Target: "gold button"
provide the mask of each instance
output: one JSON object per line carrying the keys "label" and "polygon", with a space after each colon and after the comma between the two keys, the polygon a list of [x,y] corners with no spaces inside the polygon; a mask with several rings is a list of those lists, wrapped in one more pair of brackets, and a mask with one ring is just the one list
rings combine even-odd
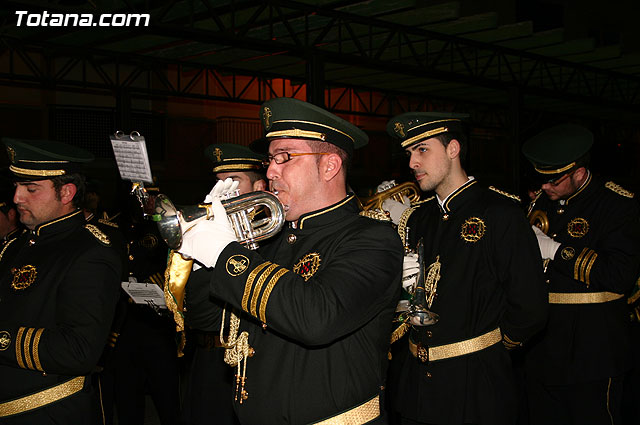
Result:
{"label": "gold button", "polygon": [[447,221],[449,219],[449,215],[448,214],[444,214],[442,217],[443,221]]}
{"label": "gold button", "polygon": [[30,239],[29,242],[30,245],[34,245],[36,243],[34,239]]}
{"label": "gold button", "polygon": [[557,237],[557,234],[553,233],[555,234],[551,234],[553,235],[550,237],[555,238]]}
{"label": "gold button", "polygon": [[427,337],[431,338],[433,335],[432,331],[427,331],[426,334]]}
{"label": "gold button", "polygon": [[297,239],[296,235],[292,234],[289,234],[287,237],[287,241],[289,244],[293,244],[295,243]]}
{"label": "gold button", "polygon": [[547,284],[550,284],[550,280],[548,278],[546,281]]}
{"label": "gold button", "polygon": [[561,208],[557,210],[558,215],[559,214],[563,214],[564,213],[564,209]]}
{"label": "gold button", "polygon": [[427,372],[426,375],[427,378],[431,378],[432,376],[433,375],[429,372]]}
{"label": "gold button", "polygon": [[129,255],[129,260],[133,261],[134,260],[134,256],[133,255]]}

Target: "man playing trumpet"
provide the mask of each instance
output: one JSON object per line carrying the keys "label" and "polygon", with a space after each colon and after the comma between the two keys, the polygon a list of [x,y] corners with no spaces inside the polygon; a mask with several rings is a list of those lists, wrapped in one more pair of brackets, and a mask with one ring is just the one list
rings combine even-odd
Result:
{"label": "man playing trumpet", "polygon": [[215,217],[212,221],[202,221],[185,234],[181,252],[204,266],[192,274],[187,291],[188,314],[192,324],[205,328],[220,319],[207,302],[210,297],[224,300],[243,312],[235,337],[227,340],[225,360],[236,365],[235,409],[242,424],[382,423],[379,394],[385,380],[387,350],[393,312],[399,295],[403,245],[390,224],[360,216],[357,201],[346,189],[347,168],[354,149],[367,144],[368,137],[357,127],[313,105],[290,98],[276,98],[261,105],[261,118],[266,134],[269,155],[267,175],[271,189],[284,205],[288,227],[257,251],[246,249],[237,242],[219,199],[212,200]]}

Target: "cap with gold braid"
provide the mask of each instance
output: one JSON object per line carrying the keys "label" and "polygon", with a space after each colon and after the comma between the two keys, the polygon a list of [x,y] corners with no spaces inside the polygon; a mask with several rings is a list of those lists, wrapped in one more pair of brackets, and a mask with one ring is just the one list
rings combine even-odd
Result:
{"label": "cap with gold braid", "polygon": [[295,138],[321,141],[333,144],[345,150],[348,155],[352,155],[352,151],[368,144],[368,137],[361,129],[349,122],[315,105],[292,98],[281,97],[272,99],[262,104],[260,111],[260,117],[266,133],[265,137],[269,140],[284,138]]}
{"label": "cap with gold braid", "polygon": [[213,173],[227,172],[260,171],[264,170],[263,162],[267,157],[254,151],[245,146],[239,145],[222,143],[224,144],[213,144],[208,146],[205,150],[205,155],[213,161]]}
{"label": "cap with gold braid", "polygon": [[43,180],[79,171],[82,163],[91,162],[94,158],[93,154],[83,149],[55,141],[43,140],[24,140],[4,138],[2,140],[6,147],[7,154],[11,164],[9,169],[17,180]]}
{"label": "cap with gold braid", "polygon": [[522,147],[522,152],[534,167],[535,171],[547,180],[551,180],[560,176],[588,163],[589,152],[593,144],[593,134],[587,129],[581,126],[572,124],[562,124],[547,129],[526,141]]}
{"label": "cap with gold braid", "polygon": [[429,112],[407,112],[392,118],[387,125],[387,133],[392,137],[399,140],[402,148],[406,148],[421,141],[449,132],[459,132],[464,133],[464,125],[462,120],[469,117],[469,114],[453,113]]}

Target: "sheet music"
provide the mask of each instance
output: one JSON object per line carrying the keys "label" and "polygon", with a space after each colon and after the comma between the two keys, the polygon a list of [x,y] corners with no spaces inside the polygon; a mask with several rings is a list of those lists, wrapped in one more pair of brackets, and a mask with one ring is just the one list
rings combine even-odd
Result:
{"label": "sheet music", "polygon": [[122,282],[121,286],[136,304],[145,304],[157,308],[166,309],[166,305],[163,290],[157,285],[153,283],[149,283],[129,281],[130,282]]}
{"label": "sheet music", "polygon": [[111,142],[118,168],[122,179],[134,182],[143,182],[152,184],[153,180],[144,137],[136,133],[128,135],[119,132],[109,137]]}

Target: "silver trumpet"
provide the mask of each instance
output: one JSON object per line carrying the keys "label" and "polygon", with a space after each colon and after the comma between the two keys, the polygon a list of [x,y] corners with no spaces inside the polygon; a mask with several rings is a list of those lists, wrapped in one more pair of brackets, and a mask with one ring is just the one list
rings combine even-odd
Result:
{"label": "silver trumpet", "polygon": [[[276,196],[268,192],[255,191],[220,201],[224,207],[235,232],[237,240],[248,248],[254,250],[258,248],[258,242],[275,235],[283,227],[285,220],[285,213],[282,205]],[[170,248],[176,250],[182,245],[182,227],[189,224],[195,225],[197,220],[213,218],[213,212],[210,204],[202,204],[185,206],[180,209],[176,208],[169,198],[160,193],[155,200],[155,213],[152,219],[157,222],[160,234]],[[270,211],[264,218],[253,220],[261,205]]]}
{"label": "silver trumpet", "polygon": [[[426,326],[436,324],[439,319],[439,315],[428,310],[430,303],[427,298],[426,281],[431,279],[425,278],[424,253],[424,247],[422,239],[419,240],[416,251],[418,255],[419,269],[417,280],[407,307],[402,310],[398,320],[402,322],[415,326]],[[435,288],[430,288],[430,299],[433,299]]]}

